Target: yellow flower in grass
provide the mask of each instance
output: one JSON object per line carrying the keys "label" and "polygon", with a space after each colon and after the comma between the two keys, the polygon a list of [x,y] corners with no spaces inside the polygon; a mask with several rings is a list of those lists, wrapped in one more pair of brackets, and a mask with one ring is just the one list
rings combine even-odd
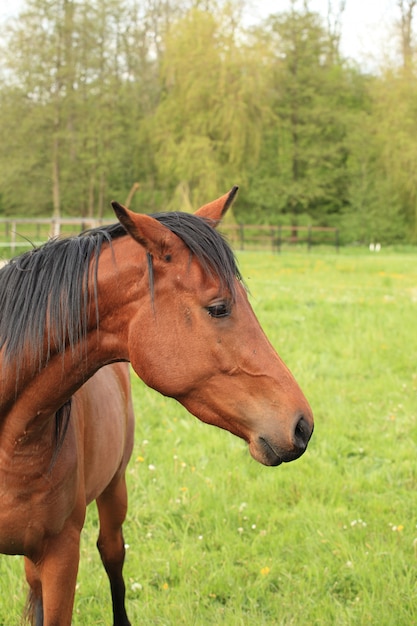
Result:
{"label": "yellow flower in grass", "polygon": [[401,524],[399,525],[392,525],[391,527],[394,532],[402,532],[404,528],[405,527]]}
{"label": "yellow flower in grass", "polygon": [[166,581],[162,586],[163,591],[164,590],[168,590],[169,589],[169,585]]}
{"label": "yellow flower in grass", "polygon": [[269,575],[270,571],[270,569],[267,565],[260,570],[261,575],[265,577],[265,576]]}

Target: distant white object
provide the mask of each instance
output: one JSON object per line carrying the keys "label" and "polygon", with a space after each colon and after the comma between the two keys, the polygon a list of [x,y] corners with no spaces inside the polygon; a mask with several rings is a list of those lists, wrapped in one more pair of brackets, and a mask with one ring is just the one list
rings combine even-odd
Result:
{"label": "distant white object", "polygon": [[381,244],[379,243],[370,243],[369,246],[369,250],[372,252],[380,252],[381,248]]}
{"label": "distant white object", "polygon": [[372,252],[376,251],[375,250],[375,244],[371,243],[369,245],[369,250]]}

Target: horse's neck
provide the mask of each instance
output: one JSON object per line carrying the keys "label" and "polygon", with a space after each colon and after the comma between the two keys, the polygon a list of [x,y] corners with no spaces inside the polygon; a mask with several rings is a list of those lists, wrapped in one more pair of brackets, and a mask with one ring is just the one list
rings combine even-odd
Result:
{"label": "horse's neck", "polygon": [[[92,307],[85,343],[78,351],[68,347],[64,354],[52,354],[44,367],[34,373],[29,364],[26,368],[23,361],[18,372],[12,367],[4,367],[2,373],[0,404],[0,429],[6,420],[14,422],[15,429],[21,432],[42,427],[42,423],[50,419],[61,406],[67,401],[82,384],[104,365],[116,361],[128,360],[127,340],[129,316],[135,306],[139,306],[140,294],[140,269],[136,266],[135,279],[131,278],[132,272],[124,262],[123,255],[129,254],[130,238],[113,241],[113,251],[105,248],[99,261],[97,290],[98,296],[98,313],[99,325],[97,329],[97,313]],[[133,243],[130,255],[137,255],[138,245]],[[94,302],[94,295],[90,300]]]}
{"label": "horse's neck", "polygon": [[73,394],[98,368],[98,361],[92,360],[87,364],[80,359],[73,359],[70,354],[53,356],[46,366],[34,374],[24,370],[18,372],[17,378],[5,375],[3,379],[0,407],[0,426],[2,434],[12,439],[20,439],[23,434],[27,437],[39,431],[44,431],[46,427],[53,429],[54,425],[51,419],[57,411]]}

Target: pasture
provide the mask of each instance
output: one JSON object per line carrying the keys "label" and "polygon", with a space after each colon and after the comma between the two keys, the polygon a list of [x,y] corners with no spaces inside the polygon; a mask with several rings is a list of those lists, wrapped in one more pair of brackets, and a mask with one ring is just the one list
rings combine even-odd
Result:
{"label": "pasture", "polygon": [[[278,256],[267,253],[239,253],[239,261],[257,316],[274,346],[291,369],[310,402],[315,416],[315,432],[305,455],[296,462],[276,468],[262,467],[251,458],[245,444],[226,432],[201,424],[178,404],[151,391],[133,376],[137,442],[128,471],[129,511],[124,530],[127,552],[125,575],[127,586],[127,608],[132,624],[171,626],[361,625],[398,626],[417,623],[417,255],[341,250],[340,254],[315,250],[311,253],[290,251]],[[93,504],[83,532],[80,567],[74,611],[75,626],[110,624],[111,605],[107,579],[96,550],[97,518]],[[20,625],[26,592],[22,558],[0,556],[0,626]]]}

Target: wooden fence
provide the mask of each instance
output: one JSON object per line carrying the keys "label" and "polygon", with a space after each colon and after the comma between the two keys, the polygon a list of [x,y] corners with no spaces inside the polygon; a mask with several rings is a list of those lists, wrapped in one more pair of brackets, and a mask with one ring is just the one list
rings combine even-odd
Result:
{"label": "wooden fence", "polygon": [[269,249],[273,252],[281,252],[282,248],[286,246],[292,246],[300,244],[305,244],[310,251],[314,245],[322,244],[333,245],[338,251],[339,247],[339,229],[331,227],[307,226],[292,226],[282,225],[278,226],[264,225],[222,225],[221,229],[231,243],[234,248],[238,250],[262,250]]}
{"label": "wooden fence", "polygon": [[115,219],[72,218],[0,218],[0,248],[7,248],[11,251],[12,255],[21,248],[28,248],[40,245],[52,237],[67,236],[74,235],[84,230],[97,227],[102,225],[115,223]]}
{"label": "wooden fence", "polygon": [[[339,245],[339,230],[331,227],[307,226],[285,226],[229,224],[223,224],[220,228],[230,242],[233,248],[237,250],[269,250],[280,253],[285,246],[306,245],[309,251],[314,245],[325,244],[334,246],[338,251]],[[21,250],[39,245],[51,237],[67,236],[79,233],[83,230],[113,223],[115,219],[67,218],[54,219],[48,218],[0,218],[0,248],[7,248],[12,256]]]}

